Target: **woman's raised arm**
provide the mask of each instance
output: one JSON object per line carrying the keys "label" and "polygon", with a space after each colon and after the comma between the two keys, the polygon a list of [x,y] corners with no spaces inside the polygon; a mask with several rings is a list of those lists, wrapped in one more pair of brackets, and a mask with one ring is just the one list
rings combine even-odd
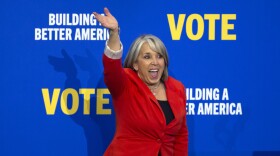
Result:
{"label": "woman's raised arm", "polygon": [[104,10],[105,16],[103,16],[97,13],[98,12],[93,12],[93,15],[94,13],[96,19],[100,22],[103,27],[110,29],[110,35],[109,39],[107,43],[110,49],[117,51],[121,49],[121,45],[119,35],[119,27],[118,22],[114,16],[110,13],[109,9],[105,7]]}

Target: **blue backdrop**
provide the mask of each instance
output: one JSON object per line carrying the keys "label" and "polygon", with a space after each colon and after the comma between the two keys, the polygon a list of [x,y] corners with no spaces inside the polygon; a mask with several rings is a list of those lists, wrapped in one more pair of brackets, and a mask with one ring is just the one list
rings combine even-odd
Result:
{"label": "blue backdrop", "polygon": [[[94,40],[64,40],[36,40],[36,28],[68,28],[75,33],[78,28],[103,28],[98,25],[88,26],[79,25],[73,26],[66,25],[62,26],[49,24],[49,14],[89,14],[95,11],[102,13],[104,7],[108,7],[114,16],[118,19],[121,30],[121,37],[125,54],[133,40],[141,34],[153,34],[162,39],[168,49],[170,60],[169,68],[171,75],[182,81],[185,86],[193,91],[205,88],[218,89],[221,97],[224,89],[228,91],[228,99],[211,100],[203,99],[188,99],[195,107],[194,114],[187,115],[187,122],[189,130],[189,156],[242,156],[279,155],[280,147],[279,100],[278,102],[280,83],[279,69],[280,65],[279,14],[280,3],[272,0],[258,0],[254,1],[228,0],[162,1],[158,0],[152,1],[144,0],[140,1],[100,0],[93,1],[63,0],[16,0],[12,1],[4,0],[1,4],[0,64],[1,78],[0,85],[2,90],[0,96],[1,107],[0,112],[0,155],[26,155],[57,156],[61,155],[76,156],[102,155],[113,136],[115,127],[114,114],[113,110],[109,115],[97,114],[97,101],[109,99],[109,104],[102,105],[102,109],[112,110],[110,95],[106,94],[101,96],[97,94],[98,89],[106,88],[103,81],[102,73],[103,69],[101,60],[105,42],[102,38]],[[68,115],[61,110],[60,95],[54,115],[47,114],[42,92],[43,88],[48,89],[51,100],[55,88],[60,88],[60,94],[67,88],[73,88],[77,91],[81,88],[94,88],[95,92],[90,99],[90,115],[84,115],[83,108],[84,96],[79,93],[79,109],[72,115]],[[209,22],[204,19],[204,32],[202,37],[195,41],[190,39],[186,32],[186,19],[192,14],[197,14],[203,18],[205,14],[220,14],[220,19],[216,20],[215,31],[215,40],[209,40]],[[198,114],[198,107],[207,105],[204,103],[228,103],[241,104],[242,114],[233,115],[213,114]],[[177,27],[179,14],[187,14],[183,23],[181,38],[173,41],[167,14],[173,14]],[[236,19],[229,20],[230,24],[235,26],[227,33],[237,35],[235,40],[225,40],[221,39],[222,31],[222,14],[236,14]],[[192,27],[194,35],[202,28],[202,24],[194,20]],[[74,97],[68,96],[68,108],[71,108]]]}

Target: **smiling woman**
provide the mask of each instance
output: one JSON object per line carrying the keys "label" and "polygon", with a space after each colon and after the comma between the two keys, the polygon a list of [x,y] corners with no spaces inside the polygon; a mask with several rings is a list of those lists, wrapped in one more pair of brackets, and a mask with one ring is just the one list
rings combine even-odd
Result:
{"label": "smiling woman", "polygon": [[130,68],[136,71],[139,77],[144,81],[154,94],[155,96],[156,94],[155,90],[156,91],[158,87],[162,86],[162,82],[163,82],[167,79],[168,75],[168,56],[167,51],[164,45],[160,39],[152,35],[143,35],[139,37],[138,37],[131,46],[128,54],[125,60],[124,65],[125,68]]}
{"label": "smiling woman", "polygon": [[133,42],[127,55],[123,68],[121,61],[123,47],[119,37],[118,21],[114,18],[107,8],[103,8],[106,16],[103,16],[95,12],[93,13],[98,21],[105,27],[110,29],[110,35],[105,47],[105,51],[103,56],[104,74],[104,80],[112,96],[114,108],[116,116],[116,130],[114,138],[104,154],[106,156],[126,156],[139,155],[154,156],[158,155],[167,156],[188,156],[188,132],[186,124],[186,99],[185,88],[183,84],[168,75],[168,56],[166,48],[160,39],[153,35],[143,35],[139,37]]}

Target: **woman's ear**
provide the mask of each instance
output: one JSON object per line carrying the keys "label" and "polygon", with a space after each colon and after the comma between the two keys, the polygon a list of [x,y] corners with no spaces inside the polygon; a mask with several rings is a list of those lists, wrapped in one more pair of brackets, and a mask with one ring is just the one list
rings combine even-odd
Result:
{"label": "woman's ear", "polygon": [[136,71],[138,71],[138,64],[136,63],[133,64],[133,69]]}

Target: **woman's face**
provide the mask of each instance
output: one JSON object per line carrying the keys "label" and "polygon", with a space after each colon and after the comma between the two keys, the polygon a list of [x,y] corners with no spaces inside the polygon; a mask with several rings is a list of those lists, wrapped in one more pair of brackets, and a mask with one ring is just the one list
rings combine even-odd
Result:
{"label": "woman's face", "polygon": [[136,71],[137,71],[138,75],[146,84],[151,85],[153,85],[158,84],[161,78],[165,67],[165,63],[164,59],[162,55],[152,50],[147,42],[143,44],[140,50],[139,55],[136,61],[133,66]]}

